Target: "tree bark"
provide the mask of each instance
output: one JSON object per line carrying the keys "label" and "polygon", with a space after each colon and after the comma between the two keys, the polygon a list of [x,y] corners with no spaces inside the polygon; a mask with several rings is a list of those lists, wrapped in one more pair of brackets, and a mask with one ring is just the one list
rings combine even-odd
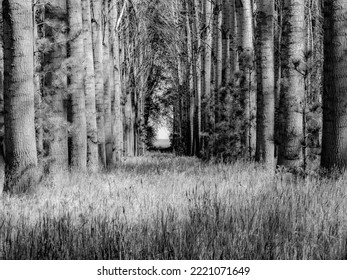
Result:
{"label": "tree bark", "polygon": [[258,77],[257,96],[257,135],[256,160],[263,162],[271,166],[274,166],[274,150],[275,152],[274,141],[275,93],[274,50],[274,0],[259,0],[258,27],[258,56],[257,60],[258,68],[257,79]]}
{"label": "tree bark", "polygon": [[106,158],[106,162],[107,166],[111,166],[113,158],[112,148],[113,144],[112,132],[111,103],[111,90],[112,92],[111,85],[111,80],[110,69],[112,64],[110,60],[111,58],[110,51],[109,28],[109,0],[103,0],[103,4],[102,8],[103,12],[103,71],[104,93],[104,111],[105,133],[105,140]]}
{"label": "tree bark", "polygon": [[99,161],[101,165],[105,168],[106,164],[105,132],[104,109],[104,93],[103,70],[103,62],[102,21],[101,8],[102,10],[101,0],[92,0],[91,3],[92,29],[93,46],[94,66],[95,73],[96,95],[97,126],[98,136],[98,141]]}
{"label": "tree bark", "polygon": [[114,112],[113,119],[113,157],[114,163],[119,162],[123,155],[123,120],[121,100],[122,92],[121,83],[120,60],[120,46],[118,30],[116,30],[116,23],[118,19],[118,8],[116,0],[112,0],[110,10],[110,31],[111,29],[110,37],[112,48],[112,56],[114,65],[113,70],[114,90],[115,94],[114,98],[113,107]]}
{"label": "tree bark", "polygon": [[85,86],[86,110],[87,128],[87,164],[88,168],[92,171],[97,171],[99,165],[98,154],[97,120],[96,105],[96,96],[95,75],[94,68],[93,45],[92,35],[91,16],[91,5],[90,0],[82,0],[82,9],[84,37],[85,70],[84,84]]}
{"label": "tree bark", "polygon": [[69,92],[71,96],[72,125],[71,136],[72,140],[71,161],[72,167],[82,171],[86,170],[87,164],[87,135],[85,101],[85,95],[83,79],[84,69],[80,62],[84,60],[84,43],[81,33],[83,29],[82,18],[82,11],[81,0],[68,0],[67,3],[69,24],[70,32],[69,30],[70,40],[70,56],[71,60],[69,82]]}
{"label": "tree bark", "polygon": [[286,0],[284,3],[284,19],[283,34],[282,77],[282,87],[279,106],[280,110],[280,142],[278,160],[278,164],[287,167],[297,167],[301,165],[302,161],[303,113],[303,105],[305,94],[304,80],[303,75],[299,72],[303,64],[303,55],[305,51],[305,0]]}
{"label": "tree bark", "polygon": [[[67,8],[65,0],[54,0],[50,6],[46,5],[45,18],[51,21],[56,22],[60,29],[55,29],[48,25],[45,29],[45,36],[50,40],[53,45],[52,51],[45,55],[45,67],[49,66],[50,70],[45,76],[45,86],[51,99],[50,100],[49,105],[52,113],[48,116],[48,122],[51,129],[50,132],[50,140],[48,143],[48,150],[51,162],[50,167],[50,172],[55,173],[59,170],[68,170],[68,143],[67,120],[67,113],[64,96],[67,88],[67,76],[62,70],[62,65],[67,57],[66,42],[57,42],[57,38],[67,39],[64,33],[64,30],[67,25]],[[59,10],[59,15],[65,15],[62,17],[57,15],[55,11]]]}
{"label": "tree bark", "polygon": [[34,72],[33,68],[34,62],[33,52],[34,48],[33,35],[33,26],[32,5],[31,1],[11,0],[5,0],[3,3],[3,27],[4,32],[3,36],[4,52],[4,95],[5,117],[5,134],[6,156],[6,184],[5,189],[11,191],[16,191],[20,188],[30,186],[21,186],[15,183],[26,172],[33,168],[37,165],[37,157],[35,133],[34,82]]}
{"label": "tree bark", "polygon": [[324,14],[325,18],[324,27],[325,34],[324,39],[324,65],[323,108],[323,125],[322,148],[321,164],[323,168],[331,169],[335,167],[341,169],[346,168],[347,164],[347,96],[346,92],[347,86],[347,62],[346,51],[347,39],[346,35],[347,31],[347,5],[346,1],[340,0],[324,0]]}

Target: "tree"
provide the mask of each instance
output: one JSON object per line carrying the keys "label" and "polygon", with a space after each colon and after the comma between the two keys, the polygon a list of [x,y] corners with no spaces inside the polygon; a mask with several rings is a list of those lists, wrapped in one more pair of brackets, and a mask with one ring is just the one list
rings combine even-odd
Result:
{"label": "tree", "polygon": [[102,11],[103,11],[102,16],[103,20],[102,22],[103,26],[102,31],[103,29],[103,72],[104,94],[104,113],[105,135],[105,140],[106,162],[107,166],[111,166],[113,158],[113,140],[112,131],[111,100],[112,86],[110,69],[111,69],[113,64],[111,60],[110,45],[110,32],[109,26],[110,22],[109,11],[109,0],[103,0]]}
{"label": "tree", "polygon": [[113,137],[114,141],[113,146],[113,162],[119,162],[123,155],[123,117],[121,103],[122,90],[121,83],[120,60],[120,49],[119,51],[120,44],[119,39],[119,35],[116,24],[118,21],[118,17],[119,17],[117,1],[116,0],[112,0],[110,7],[110,34],[111,54],[113,61],[113,73],[112,77],[114,81],[114,91],[113,114]]}
{"label": "tree", "polygon": [[242,72],[242,76],[240,85],[244,112],[244,121],[245,125],[242,142],[247,151],[248,157],[252,158],[254,154],[255,141],[256,137],[254,122],[255,99],[254,88],[255,84],[254,65],[254,43],[253,39],[254,35],[253,18],[253,6],[251,0],[244,0],[242,3],[240,23],[241,28],[240,41],[240,54],[239,59],[240,69]]}
{"label": "tree", "polygon": [[105,134],[104,109],[104,94],[103,71],[103,61],[102,30],[102,15],[101,13],[102,9],[101,0],[92,0],[91,3],[92,27],[94,66],[95,74],[96,96],[97,123],[98,139],[99,161],[104,168],[106,165]]}
{"label": "tree", "polygon": [[81,35],[83,29],[82,18],[82,11],[81,0],[68,0],[67,2],[69,25],[69,32],[70,40],[69,44],[70,50],[70,60],[69,91],[71,98],[72,124],[71,135],[72,140],[71,157],[71,164],[73,168],[77,168],[81,170],[85,170],[87,165],[87,137],[85,107],[85,100],[84,81],[83,77],[84,71],[82,62],[84,57],[84,45],[83,38]]}
{"label": "tree", "polygon": [[67,76],[63,70],[63,64],[67,58],[66,40],[67,12],[66,0],[55,0],[45,5],[45,39],[50,41],[51,47],[44,55],[44,65],[46,69],[45,73],[44,82],[45,90],[46,102],[50,111],[48,114],[48,123],[46,124],[49,128],[48,152],[51,164],[50,165],[51,172],[55,172],[59,169],[67,170],[68,166],[68,143],[67,120],[67,109],[65,103],[66,98],[65,94],[67,87]]}
{"label": "tree", "polygon": [[257,76],[258,83],[257,90],[257,135],[256,160],[264,162],[274,167],[274,154],[275,150],[274,141],[275,93],[275,87],[274,52],[274,0],[259,0],[258,17],[258,50],[257,67],[258,71]]}
{"label": "tree", "polygon": [[87,130],[87,161],[88,167],[92,170],[97,170],[99,164],[98,157],[98,145],[96,113],[96,96],[95,77],[94,66],[93,45],[92,34],[91,19],[90,0],[82,0],[82,13],[83,19],[84,41],[85,67],[85,75],[84,80],[85,88],[86,108]]}
{"label": "tree", "polygon": [[325,33],[324,40],[324,61],[323,119],[322,151],[321,162],[322,167],[330,169],[335,167],[344,169],[347,165],[347,110],[347,97],[346,92],[347,70],[346,46],[347,42],[346,34],[347,30],[347,5],[346,1],[340,0],[324,0],[324,29]]}
{"label": "tree", "polygon": [[[21,186],[14,183],[25,173],[37,165],[37,157],[35,131],[34,84],[34,73],[33,69],[34,61],[33,52],[34,46],[32,30],[33,26],[32,5],[31,1],[9,0],[3,1],[3,24],[4,64],[4,95],[5,117],[5,134],[6,156],[6,184],[5,189],[11,191],[15,191]],[[12,185],[10,180],[14,180]]]}
{"label": "tree", "polygon": [[300,166],[302,159],[303,115],[303,104],[305,93],[304,80],[300,72],[303,66],[303,57],[305,50],[305,0],[286,0],[284,3],[283,49],[282,56],[282,86],[279,104],[280,132],[280,140],[278,160],[278,164],[288,167],[296,167]]}

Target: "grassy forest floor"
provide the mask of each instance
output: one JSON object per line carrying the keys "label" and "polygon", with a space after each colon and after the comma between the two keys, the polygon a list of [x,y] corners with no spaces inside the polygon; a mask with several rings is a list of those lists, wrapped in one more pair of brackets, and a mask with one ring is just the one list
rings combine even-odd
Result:
{"label": "grassy forest floor", "polygon": [[305,180],[288,178],[281,174],[273,174],[260,165],[240,162],[228,165],[203,163],[193,158],[175,157],[169,154],[152,153],[146,157],[127,160],[115,170],[97,174],[62,174],[57,185],[48,179],[29,194],[18,196],[5,196],[0,199],[0,259],[277,259],[347,259],[347,174],[334,179],[314,177]]}

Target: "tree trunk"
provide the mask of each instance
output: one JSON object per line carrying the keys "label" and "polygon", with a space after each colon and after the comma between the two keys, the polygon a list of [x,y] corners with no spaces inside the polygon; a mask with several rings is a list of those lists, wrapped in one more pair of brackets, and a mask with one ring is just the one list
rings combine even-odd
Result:
{"label": "tree trunk", "polygon": [[35,99],[35,118],[36,136],[36,140],[38,159],[42,158],[44,152],[43,143],[43,127],[42,104],[43,88],[42,77],[44,58],[43,54],[38,48],[37,40],[44,38],[44,14],[45,14],[40,1],[32,0],[35,18],[34,16],[34,77]]}
{"label": "tree trunk", "polygon": [[288,167],[297,167],[301,165],[302,160],[303,115],[303,104],[305,96],[304,80],[303,76],[299,72],[303,64],[303,56],[305,49],[305,0],[286,0],[284,3],[284,15],[282,65],[282,86],[279,109],[281,132],[278,160],[278,164]]}
{"label": "tree trunk", "polygon": [[243,139],[243,143],[245,146],[248,158],[252,158],[254,153],[256,133],[255,132],[254,118],[255,104],[255,95],[254,90],[255,84],[254,65],[254,46],[253,39],[254,35],[253,24],[253,17],[252,4],[251,0],[244,0],[243,2],[242,15],[241,20],[242,18],[242,33],[241,37],[242,43],[242,51],[239,58],[240,68],[242,72],[241,92],[243,100],[244,110],[245,127],[244,132]]}
{"label": "tree trunk", "polygon": [[232,29],[231,31],[231,25],[233,18],[234,20],[233,14],[231,8],[232,8],[231,1],[233,0],[223,0],[223,11],[222,16],[223,14],[222,27],[222,58],[223,56],[222,65],[222,85],[225,86],[229,85],[231,82],[231,42],[232,38],[231,35],[233,31]]}
{"label": "tree trunk", "polygon": [[118,8],[116,0],[112,0],[110,8],[110,31],[111,29],[110,37],[112,48],[112,52],[111,52],[114,64],[113,71],[114,89],[115,93],[113,105],[114,114],[113,117],[113,158],[114,162],[118,162],[121,160],[123,153],[123,119],[121,101],[122,92],[121,83],[120,60],[120,53],[119,49],[120,47],[118,30],[116,30],[116,24],[118,17]]}
{"label": "tree trunk", "polygon": [[[3,40],[1,39],[0,42],[0,197],[2,196],[4,184],[5,182],[5,149],[4,136],[5,132],[4,125],[4,92],[3,88],[4,70],[4,66],[3,45]],[[2,38],[3,38],[3,12],[2,7],[3,1],[0,1],[0,38]]]}
{"label": "tree trunk", "polygon": [[101,0],[92,0],[91,4],[92,28],[93,42],[94,68],[95,72],[96,96],[97,125],[98,136],[98,141],[99,161],[104,168],[106,165],[105,134],[104,109],[104,93],[103,70],[103,62],[102,25],[102,21],[101,8],[102,10]]}
{"label": "tree trunk", "polygon": [[109,5],[108,0],[103,0],[103,7],[102,5],[103,13],[103,71],[104,93],[104,106],[105,136],[106,162],[107,166],[111,166],[112,164],[113,154],[112,150],[113,142],[112,134],[111,103],[111,91],[110,70],[111,64],[109,33]]}
{"label": "tree trunk", "polygon": [[[50,169],[51,174],[55,173],[59,170],[68,170],[68,149],[67,116],[66,107],[64,103],[65,99],[64,94],[67,88],[67,76],[62,70],[62,63],[66,60],[67,56],[66,44],[61,42],[57,42],[57,38],[62,38],[66,39],[64,32],[67,24],[66,20],[67,16],[67,8],[65,0],[57,0],[52,1],[52,5],[46,5],[45,18],[52,22],[56,22],[59,29],[46,26],[45,31],[45,36],[50,40],[53,45],[52,51],[45,55],[45,67],[49,66],[50,70],[45,76],[45,87],[48,91],[48,94],[51,98],[49,104],[52,113],[49,115],[48,120],[49,125],[52,129],[50,130],[51,138],[48,144],[48,150],[51,162]],[[59,9],[59,14],[63,14],[65,17],[58,16],[56,12]]]}
{"label": "tree trunk", "polygon": [[[213,101],[212,94],[211,82],[212,74],[212,54],[213,32],[213,3],[209,0],[204,0],[205,2],[204,12],[205,20],[206,35],[205,42],[204,51],[205,55],[204,60],[204,74],[205,94],[204,99],[206,105],[205,108],[205,122],[204,126],[205,130],[205,134],[207,133],[211,133],[210,129],[210,125],[211,125],[214,112],[210,110]],[[205,141],[204,150],[205,155],[208,157],[211,151],[211,147],[209,147],[209,141]]]}
{"label": "tree trunk", "polygon": [[87,128],[87,162],[88,168],[92,171],[96,171],[99,165],[98,154],[97,120],[96,105],[96,98],[95,75],[94,68],[93,45],[92,35],[91,16],[91,5],[90,0],[82,0],[82,4],[84,37],[85,70],[85,76],[84,80],[85,88],[86,108]]}
{"label": "tree trunk", "polygon": [[6,184],[5,189],[11,191],[26,191],[20,188],[30,187],[29,185],[23,186],[16,184],[16,181],[28,171],[37,165],[37,157],[35,133],[34,82],[34,72],[33,68],[34,62],[33,52],[34,48],[33,35],[33,26],[32,5],[31,1],[13,0],[5,0],[3,3],[3,28],[4,32],[3,36],[4,52],[4,105],[6,109],[5,114],[5,134],[6,156]]}
{"label": "tree trunk", "polygon": [[82,11],[81,0],[68,0],[67,2],[69,25],[69,34],[71,39],[70,42],[70,56],[71,60],[69,82],[69,92],[71,96],[72,125],[71,136],[72,139],[71,162],[72,167],[84,171],[87,165],[87,132],[86,123],[85,96],[83,79],[84,71],[83,65],[80,65],[84,58],[84,43],[81,33],[83,29],[82,18]]}
{"label": "tree trunk", "polygon": [[346,168],[347,164],[347,113],[346,109],[347,105],[347,96],[346,92],[347,84],[347,62],[346,51],[347,39],[346,35],[347,31],[347,3],[343,0],[324,0],[324,14],[325,18],[324,27],[325,34],[324,39],[324,58],[325,62],[324,66],[323,115],[322,157],[321,162],[322,167],[330,169],[335,167],[340,168]]}
{"label": "tree trunk", "polygon": [[274,63],[274,0],[259,0],[258,27],[258,56],[257,58],[258,67],[257,105],[257,135],[256,158],[257,161],[261,161],[271,166],[274,166],[274,150],[275,152],[274,141],[275,94]]}

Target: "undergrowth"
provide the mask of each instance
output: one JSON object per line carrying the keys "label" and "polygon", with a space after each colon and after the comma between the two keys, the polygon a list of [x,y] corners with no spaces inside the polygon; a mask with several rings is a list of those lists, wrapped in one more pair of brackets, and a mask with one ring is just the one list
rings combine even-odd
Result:
{"label": "undergrowth", "polygon": [[118,166],[117,170],[95,174],[76,173],[59,175],[58,184],[46,179],[34,190],[24,195],[6,195],[0,199],[0,259],[191,259],[347,259],[347,174],[331,179],[312,176],[305,179],[293,179],[281,173],[276,174],[257,164],[240,162],[229,164],[207,164],[192,158],[176,158],[164,154],[129,160]]}

